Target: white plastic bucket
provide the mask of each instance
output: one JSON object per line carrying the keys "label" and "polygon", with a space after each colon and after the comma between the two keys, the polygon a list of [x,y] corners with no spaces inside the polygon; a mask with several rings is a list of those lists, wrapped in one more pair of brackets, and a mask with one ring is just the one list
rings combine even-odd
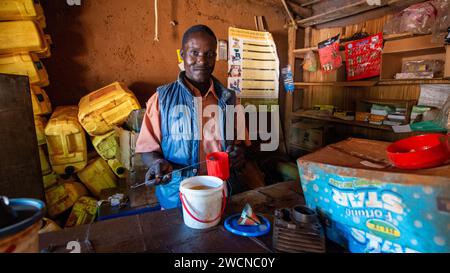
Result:
{"label": "white plastic bucket", "polygon": [[[215,226],[219,223],[226,205],[226,187],[224,181],[219,178],[211,176],[195,176],[183,180],[180,185],[180,198],[182,203],[184,223],[189,227],[196,229],[203,229]],[[209,189],[194,189],[203,186]]]}

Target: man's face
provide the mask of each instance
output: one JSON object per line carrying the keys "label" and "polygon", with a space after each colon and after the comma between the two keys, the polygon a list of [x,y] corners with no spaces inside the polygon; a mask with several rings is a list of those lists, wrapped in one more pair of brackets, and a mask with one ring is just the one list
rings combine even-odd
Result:
{"label": "man's face", "polygon": [[201,83],[205,83],[209,82],[210,78],[215,66],[216,54],[216,49],[217,43],[215,39],[209,35],[203,32],[195,32],[190,35],[187,41],[183,46],[181,53],[184,60],[184,66],[186,73],[187,78],[194,82]]}

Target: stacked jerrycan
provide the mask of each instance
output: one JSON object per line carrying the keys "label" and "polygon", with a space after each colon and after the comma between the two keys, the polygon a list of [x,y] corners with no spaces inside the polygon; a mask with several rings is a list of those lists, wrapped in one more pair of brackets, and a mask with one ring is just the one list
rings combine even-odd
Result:
{"label": "stacked jerrycan", "polygon": [[[116,82],[98,90],[92,92],[81,98],[78,106],[58,106],[49,119],[45,128],[45,137],[48,148],[48,156],[52,171],[44,180],[46,191],[47,204],[49,208],[49,217],[54,218],[71,209],[70,213],[65,223],[65,227],[71,227],[91,223],[95,220],[98,208],[98,200],[106,200],[109,193],[103,194],[105,190],[117,191],[118,179],[126,176],[125,169],[116,158],[119,151],[119,142],[117,134],[114,128],[122,124],[133,110],[140,109],[140,105],[133,93],[122,83]],[[86,133],[90,136],[95,152],[88,152]]]}
{"label": "stacked jerrycan", "polygon": [[107,163],[111,169],[118,177],[123,178],[125,174],[125,169],[120,162],[116,157],[119,152],[119,138],[117,133],[114,129],[113,131],[107,133],[103,135],[91,137],[92,144],[97,152]]}
{"label": "stacked jerrycan", "polygon": [[[125,169],[117,158],[119,151],[119,140],[114,128],[121,125],[132,111],[141,108],[134,94],[123,84],[116,82],[92,92],[81,98],[78,106],[58,106],[52,113],[52,106],[44,88],[50,84],[46,69],[40,59],[50,57],[51,37],[43,32],[46,27],[44,12],[38,0],[0,0],[0,73],[28,76],[30,86],[30,97],[34,115],[36,135],[39,148],[39,154],[48,213],[48,217],[67,227],[91,223],[95,220],[98,208],[97,201],[101,199],[103,190],[117,187],[118,179],[126,175]],[[96,151],[95,156],[89,158],[86,131]]]}
{"label": "stacked jerrycan", "polygon": [[[58,106],[51,116],[45,128],[45,135],[47,143],[49,159],[53,172],[50,174],[48,179],[44,179],[44,186],[46,189],[46,195],[49,217],[55,217],[71,208],[82,197],[88,195],[88,191],[82,183],[75,181],[71,175],[83,169],[87,163],[87,147],[85,133],[77,118],[78,110],[78,106]],[[60,177],[70,177],[65,180]]]}
{"label": "stacked jerrycan", "polygon": [[98,196],[103,189],[112,188],[117,184],[117,177],[124,177],[125,173],[125,169],[117,158],[119,150],[119,139],[114,127],[123,124],[133,110],[140,109],[140,105],[134,94],[122,83],[116,82],[90,93],[82,98],[79,103],[78,119],[80,123],[86,131],[91,137],[92,144],[100,157],[90,160],[87,167],[78,173],[78,177],[90,190],[94,196]]}
{"label": "stacked jerrycan", "polygon": [[45,129],[45,134],[47,141],[50,162],[54,171],[59,174],[72,174],[81,170],[87,165],[87,147],[85,134],[83,129],[79,123],[77,118],[78,110],[78,106],[59,106],[54,111]]}
{"label": "stacked jerrycan", "polygon": [[79,103],[79,112],[78,117],[81,124],[86,131],[91,136],[98,136],[106,134],[114,129],[114,127],[125,122],[129,114],[134,110],[140,109],[139,103],[132,91],[130,91],[123,83],[115,82],[111,84],[82,97]]}
{"label": "stacked jerrycan", "polygon": [[[86,187],[80,182],[62,180],[60,176],[65,170],[69,171],[73,169],[82,169],[86,164],[86,143],[83,129],[80,125],[76,126],[74,122],[78,123],[77,118],[77,110],[71,112],[66,109],[58,109],[52,115],[52,106],[44,88],[50,84],[46,69],[40,58],[47,58],[51,56],[50,50],[51,40],[50,36],[45,34],[46,23],[44,13],[38,0],[0,0],[0,73],[28,76],[30,86],[29,91],[34,115],[36,136],[39,147],[39,153],[47,206],[48,216],[54,218],[71,208],[79,198],[88,194]],[[61,130],[65,138],[55,136],[56,130]],[[62,159],[64,153],[68,158]]]}
{"label": "stacked jerrycan", "polygon": [[44,177],[52,172],[47,157],[46,141],[44,131],[47,122],[45,116],[51,113],[52,109],[50,101],[45,91],[41,87],[49,86],[49,80],[45,68],[39,58],[50,58],[50,45],[51,41],[50,36],[45,34],[43,30],[46,26],[45,17],[41,6],[38,1],[28,0],[0,0],[0,73],[28,76],[30,85],[30,94],[33,110],[35,117],[35,127],[39,148],[39,153],[41,161],[42,173]]}
{"label": "stacked jerrycan", "polygon": [[34,0],[2,0],[0,3],[0,73],[20,75],[24,75],[29,77],[30,84],[42,87],[49,85],[49,81],[47,73],[40,59],[50,57],[50,48],[51,40],[50,36],[45,34],[43,30],[46,26],[43,10],[38,1]]}

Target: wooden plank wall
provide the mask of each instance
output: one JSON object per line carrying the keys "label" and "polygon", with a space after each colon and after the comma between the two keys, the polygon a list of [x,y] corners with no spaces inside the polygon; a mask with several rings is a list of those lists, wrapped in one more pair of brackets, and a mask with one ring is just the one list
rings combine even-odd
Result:
{"label": "wooden plank wall", "polygon": [[[310,109],[317,104],[332,104],[343,110],[355,110],[357,101],[361,99],[418,99],[420,92],[420,85],[390,85],[367,87],[358,87],[324,86],[316,85],[313,86],[298,88],[300,92],[296,92],[293,99],[294,110],[303,109]],[[342,37],[348,37],[360,31],[364,31],[372,35],[383,31],[383,26],[393,15],[385,15],[381,17],[342,27],[323,28],[317,29],[318,28],[305,29],[305,33],[310,33],[310,35],[305,34],[303,47],[310,47],[317,46],[318,43],[340,33]],[[398,134],[386,131],[354,126],[348,126],[336,123],[334,124],[337,135],[343,138],[352,136],[389,141],[395,141],[412,135],[416,133],[404,134]],[[345,68],[343,65],[339,72],[327,73],[320,71],[311,73],[303,71],[300,58],[295,65],[296,71],[295,75],[296,81],[309,82],[324,82],[345,81],[344,74]],[[298,40],[302,38],[302,34],[297,33]],[[297,44],[297,48],[302,47]]]}
{"label": "wooden plank wall", "polygon": [[[419,85],[392,85],[388,86],[360,87],[313,86],[305,88],[302,107],[306,109],[311,108],[316,104],[333,104],[345,110],[354,110],[354,106],[357,100],[365,98],[376,99],[417,99],[420,91]],[[317,29],[313,28],[311,32],[310,44],[305,44],[305,47],[317,46],[318,43],[339,34],[343,37],[348,37],[359,31],[364,31],[372,35],[381,32],[385,23],[392,15],[387,15],[380,18],[340,28],[331,28]],[[303,71],[303,81],[308,82],[330,82],[338,80],[337,72],[328,73],[321,71],[311,73]],[[343,65],[340,69],[345,69]]]}

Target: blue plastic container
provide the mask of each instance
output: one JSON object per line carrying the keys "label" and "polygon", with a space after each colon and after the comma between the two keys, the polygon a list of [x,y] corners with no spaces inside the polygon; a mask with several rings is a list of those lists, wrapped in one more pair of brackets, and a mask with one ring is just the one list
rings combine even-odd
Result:
{"label": "blue plastic container", "polygon": [[37,199],[19,198],[17,199],[9,199],[9,205],[19,216],[17,222],[9,226],[0,229],[0,253],[39,252],[39,238],[38,232],[41,226],[41,221],[45,214],[45,203]]}

